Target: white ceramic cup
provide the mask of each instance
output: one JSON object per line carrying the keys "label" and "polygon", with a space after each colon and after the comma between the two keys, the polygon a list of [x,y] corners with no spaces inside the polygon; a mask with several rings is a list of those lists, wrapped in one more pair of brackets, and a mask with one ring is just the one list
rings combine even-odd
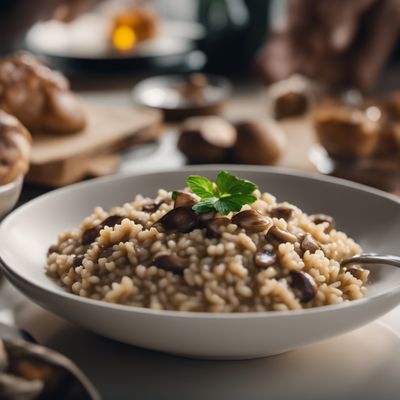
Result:
{"label": "white ceramic cup", "polygon": [[13,181],[9,183],[4,185],[0,185],[0,219],[6,215],[15,205],[20,195],[22,189],[23,181],[23,177],[24,176],[20,175]]}

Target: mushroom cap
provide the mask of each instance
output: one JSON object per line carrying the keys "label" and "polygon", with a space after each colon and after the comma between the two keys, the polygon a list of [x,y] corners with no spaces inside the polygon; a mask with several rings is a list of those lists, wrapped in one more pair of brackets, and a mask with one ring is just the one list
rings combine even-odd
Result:
{"label": "mushroom cap", "polygon": [[255,253],[255,254],[253,258],[254,265],[260,268],[266,268],[276,263],[277,259],[277,256],[275,252],[267,249],[261,249]]}
{"label": "mushroom cap", "polygon": [[178,142],[178,147],[186,156],[191,163],[208,163],[224,161],[227,155],[227,150],[233,146],[236,140],[237,134],[232,124],[219,117],[213,116],[205,117],[191,117],[184,121]]}
{"label": "mushroom cap", "polygon": [[306,113],[308,109],[309,105],[309,101],[305,93],[290,91],[289,92],[279,97],[275,100],[274,109],[274,117],[279,120],[289,117],[300,116]]}
{"label": "mushroom cap", "polygon": [[317,292],[317,286],[312,276],[303,271],[293,270],[289,272],[290,280],[290,285],[292,289],[300,299],[301,302],[308,302],[312,300],[315,296]]}
{"label": "mushroom cap", "polygon": [[282,128],[274,121],[270,119],[258,119],[256,120],[250,120],[242,121],[236,124],[237,134],[237,141],[231,152],[233,160],[238,163],[249,164],[257,164],[266,165],[276,163],[283,154],[286,144],[286,135]]}
{"label": "mushroom cap", "polygon": [[317,89],[311,81],[301,75],[295,74],[286,79],[278,81],[270,85],[267,91],[269,113],[273,115],[275,119],[282,119],[288,117],[300,116],[308,111],[314,93]]}
{"label": "mushroom cap", "polygon": [[312,115],[315,129],[318,139],[321,144],[326,150],[330,156],[341,159],[365,158],[371,156],[375,150],[379,139],[379,124],[377,120],[373,118],[365,111],[353,107],[331,104],[326,104],[315,109]]}
{"label": "mushroom cap", "polygon": [[232,223],[233,223],[251,233],[261,232],[269,230],[272,227],[273,223],[269,217],[261,215],[260,213],[254,210],[245,210],[237,213],[232,217]]}
{"label": "mushroom cap", "polygon": [[171,210],[167,213],[160,219],[156,223],[156,227],[159,223],[166,231],[172,231],[184,233],[190,232],[198,227],[199,220],[199,216],[190,208],[186,207],[179,207]]}

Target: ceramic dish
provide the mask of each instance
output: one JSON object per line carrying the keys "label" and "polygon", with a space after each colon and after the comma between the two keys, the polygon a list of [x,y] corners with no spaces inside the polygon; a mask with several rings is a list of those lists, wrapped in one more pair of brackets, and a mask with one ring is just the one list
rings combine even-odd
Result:
{"label": "ceramic dish", "polygon": [[148,68],[172,68],[181,65],[186,65],[188,59],[195,48],[195,43],[205,35],[202,25],[192,22],[171,21],[160,25],[160,34],[156,37],[142,43],[132,52],[118,53],[111,49],[108,42],[108,34],[109,22],[99,15],[88,13],[68,25],[55,20],[35,24],[28,33],[26,39],[27,47],[33,52],[46,56],[57,68],[78,71],[96,71],[107,72],[141,70]]}
{"label": "ceramic dish", "polygon": [[400,158],[396,155],[389,157],[378,159],[363,159],[356,161],[343,161],[330,157],[325,149],[320,144],[314,144],[311,148],[309,154],[310,160],[319,172],[325,174],[346,179],[374,187],[386,191],[393,193],[400,193]]}
{"label": "ceramic dish", "polygon": [[183,168],[179,170],[139,175],[126,175],[103,178],[78,184],[52,192],[28,203],[11,214],[0,226],[0,248],[3,270],[12,283],[35,302],[61,316],[102,335],[124,342],[143,347],[188,356],[222,359],[239,359],[260,357],[280,353],[352,330],[373,320],[395,307],[400,301],[400,270],[392,267],[373,267],[367,297],[342,304],[297,311],[226,314],[195,313],[174,311],[159,311],[112,304],[83,298],[66,292],[47,277],[44,272],[47,249],[59,232],[75,226],[97,205],[107,208],[129,201],[136,193],[152,196],[159,187],[170,188],[179,188],[189,174],[198,173],[213,178],[221,167],[257,183],[261,190],[273,193],[280,199],[296,204],[306,212],[322,212],[334,216],[338,227],[359,242],[366,251],[399,254],[398,241],[400,234],[400,202],[394,197],[372,189],[333,178],[315,176],[273,168],[242,166],[197,166]]}
{"label": "ceramic dish", "polygon": [[182,101],[181,97],[177,92],[176,88],[185,84],[189,76],[183,75],[166,75],[149,78],[142,81],[135,86],[132,91],[132,97],[135,103],[145,106],[162,110],[167,120],[174,121],[182,120],[191,116],[208,115],[215,115],[220,113],[231,94],[232,88],[230,82],[219,75],[204,75],[207,81],[207,85],[204,89],[204,101],[198,104]]}
{"label": "ceramic dish", "polygon": [[0,218],[2,217],[13,208],[17,201],[19,197],[22,187],[23,181],[23,177],[21,176],[14,181],[4,185],[0,185]]}

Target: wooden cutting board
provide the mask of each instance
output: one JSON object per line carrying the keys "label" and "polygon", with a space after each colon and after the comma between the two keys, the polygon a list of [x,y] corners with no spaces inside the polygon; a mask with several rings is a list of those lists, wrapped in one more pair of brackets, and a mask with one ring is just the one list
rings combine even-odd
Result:
{"label": "wooden cutting board", "polygon": [[156,110],[128,107],[115,107],[88,103],[84,103],[87,117],[87,126],[83,131],[73,134],[64,135],[56,134],[34,134],[30,170],[26,178],[28,182],[57,187],[75,182],[87,176],[99,176],[114,172],[117,168],[119,163],[119,156],[115,153],[129,146],[158,138],[162,132],[162,114]]}

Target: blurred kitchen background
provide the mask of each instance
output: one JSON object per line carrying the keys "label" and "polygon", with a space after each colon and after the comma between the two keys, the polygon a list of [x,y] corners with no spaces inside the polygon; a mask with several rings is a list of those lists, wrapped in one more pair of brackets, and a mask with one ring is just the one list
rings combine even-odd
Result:
{"label": "blurred kitchen background", "polygon": [[[87,69],[91,72],[113,72],[123,70],[130,73],[157,71],[178,71],[200,69],[214,72],[234,74],[247,73],[256,52],[264,42],[270,19],[271,12],[279,13],[282,4],[259,0],[170,0],[148,1],[116,0],[95,1],[87,0],[65,2],[65,7],[77,8],[77,18],[66,26],[64,22],[46,20],[52,17],[62,17],[62,3],[58,10],[54,7],[57,2],[53,0],[40,0],[34,3],[22,0],[10,1],[1,0],[0,5],[0,14],[5,17],[1,29],[0,43],[3,51],[18,49],[25,47],[49,56],[51,64],[63,69],[78,72]],[[114,35],[114,39],[108,37],[110,29],[117,24],[131,27],[134,31],[120,30]],[[117,62],[108,45],[109,39],[114,40],[115,50],[120,50],[120,55],[126,62]],[[149,58],[145,61],[127,63],[127,53],[135,54],[136,58]],[[25,41],[25,32],[35,21],[44,19],[48,22],[36,24],[29,32]],[[102,56],[114,62],[104,63],[98,61]],[[88,12],[80,14],[86,8]]]}
{"label": "blurred kitchen background", "polygon": [[[25,50],[34,54],[50,68],[59,70],[69,79],[72,89],[88,109],[86,130],[71,137],[33,133],[33,156],[23,195],[23,201],[52,188],[90,177],[121,171],[146,171],[150,169],[177,167],[186,163],[244,163],[272,165],[340,176],[397,193],[400,189],[400,95],[396,92],[400,86],[398,61],[399,47],[400,6],[397,0],[321,0],[102,0],[0,0],[0,50],[4,57],[16,51]],[[228,140],[227,127],[218,120],[198,120],[188,124],[187,117],[216,115],[236,130],[236,137]],[[91,140],[91,145],[83,151],[79,140]],[[63,165],[59,172],[55,173],[55,160]],[[93,131],[99,127],[103,130],[97,139]],[[206,130],[211,129],[214,137],[210,140]],[[68,147],[75,150],[61,152]]]}

